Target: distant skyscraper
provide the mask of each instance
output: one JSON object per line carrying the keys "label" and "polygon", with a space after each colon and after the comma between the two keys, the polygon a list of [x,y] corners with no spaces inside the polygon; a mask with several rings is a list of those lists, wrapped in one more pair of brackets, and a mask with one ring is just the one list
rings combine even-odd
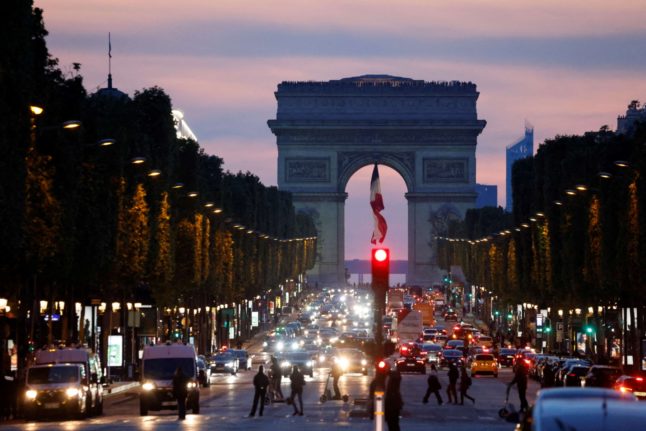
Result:
{"label": "distant skyscraper", "polygon": [[646,121],[646,104],[640,108],[639,102],[635,100],[630,103],[626,112],[625,116],[618,116],[617,121],[617,133],[631,135],[633,132],[635,122],[640,121]]}
{"label": "distant skyscraper", "polygon": [[512,165],[517,160],[528,157],[533,155],[533,146],[534,130],[533,126],[526,121],[524,137],[520,139],[506,148],[506,211],[512,212],[513,208],[512,191],[512,186],[511,182],[512,178]]}
{"label": "distant skyscraper", "polygon": [[476,208],[482,208],[488,206],[497,207],[497,185],[492,185],[476,184],[476,191],[477,195],[476,202]]}

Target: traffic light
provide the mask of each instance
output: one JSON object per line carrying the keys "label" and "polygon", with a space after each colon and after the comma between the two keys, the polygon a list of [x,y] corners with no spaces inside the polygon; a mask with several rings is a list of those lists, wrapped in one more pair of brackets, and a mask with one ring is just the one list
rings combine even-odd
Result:
{"label": "traffic light", "polygon": [[500,312],[496,310],[494,313],[496,317],[499,316]]}
{"label": "traffic light", "polygon": [[548,326],[544,328],[544,332],[546,333],[550,333],[552,329],[552,328]]}
{"label": "traffic light", "polygon": [[594,328],[591,326],[589,325],[585,327],[585,332],[588,334],[592,334],[594,332]]}
{"label": "traffic light", "polygon": [[389,276],[390,254],[388,248],[373,248],[372,251],[371,263],[372,269],[372,287],[374,292],[385,294],[389,286]]}
{"label": "traffic light", "polygon": [[507,319],[510,320],[513,318],[513,315],[510,313],[507,314]]}

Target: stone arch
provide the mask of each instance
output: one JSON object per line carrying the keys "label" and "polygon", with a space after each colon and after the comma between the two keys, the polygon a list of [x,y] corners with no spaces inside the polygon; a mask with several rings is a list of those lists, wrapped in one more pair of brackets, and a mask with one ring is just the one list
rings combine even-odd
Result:
{"label": "stone arch", "polygon": [[403,179],[406,185],[407,191],[410,192],[414,189],[414,153],[409,153],[367,152],[355,152],[351,153],[340,153],[338,162],[339,166],[337,184],[337,192],[344,193],[351,178],[359,169],[369,165],[378,164],[388,166],[397,172]]}

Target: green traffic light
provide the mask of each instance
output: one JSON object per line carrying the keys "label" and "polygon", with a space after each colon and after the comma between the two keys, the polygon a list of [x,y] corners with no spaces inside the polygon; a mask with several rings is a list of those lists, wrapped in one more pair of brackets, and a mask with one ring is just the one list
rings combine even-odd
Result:
{"label": "green traffic light", "polygon": [[585,329],[588,334],[592,334],[593,332],[593,328],[591,326],[587,326]]}
{"label": "green traffic light", "polygon": [[513,315],[512,314],[508,314],[507,317],[507,318],[511,320],[513,317]]}
{"label": "green traffic light", "polygon": [[499,311],[496,311],[494,312],[495,316],[499,316],[500,312],[499,314]]}
{"label": "green traffic light", "polygon": [[551,327],[545,327],[544,330],[544,332],[549,333],[551,332]]}

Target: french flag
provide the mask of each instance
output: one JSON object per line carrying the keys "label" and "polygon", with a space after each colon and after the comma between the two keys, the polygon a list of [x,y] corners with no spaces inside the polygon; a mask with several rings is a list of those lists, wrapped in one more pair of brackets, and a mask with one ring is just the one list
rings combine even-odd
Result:
{"label": "french flag", "polygon": [[381,193],[380,182],[377,164],[375,163],[372,175],[370,189],[370,204],[373,210],[374,222],[374,229],[371,240],[371,244],[383,243],[387,230],[387,224],[385,218],[380,213],[384,208],[383,198]]}

